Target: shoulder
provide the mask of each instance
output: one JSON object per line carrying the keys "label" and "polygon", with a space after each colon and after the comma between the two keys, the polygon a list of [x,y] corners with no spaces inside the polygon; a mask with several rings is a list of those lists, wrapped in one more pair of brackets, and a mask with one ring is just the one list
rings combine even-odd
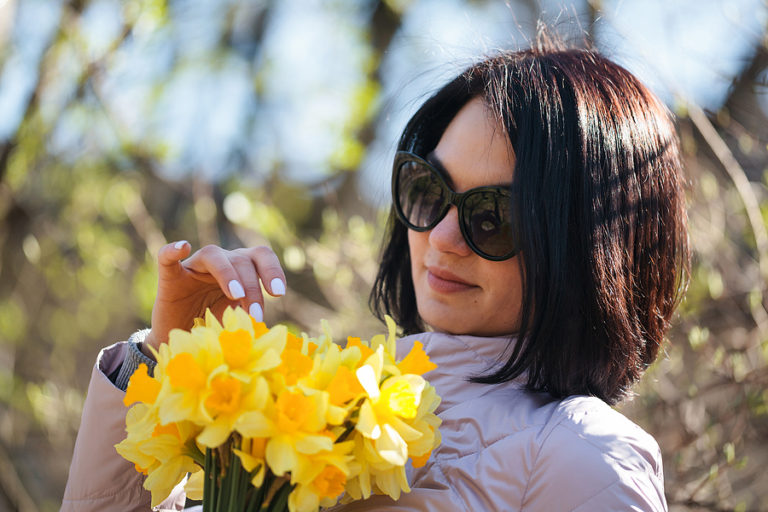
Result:
{"label": "shoulder", "polygon": [[543,505],[566,508],[570,510],[611,510],[620,509],[667,510],[663,489],[663,474],[660,451],[656,441],[641,428],[597,398],[577,396],[567,398],[556,405],[549,420],[538,433],[538,451],[535,455],[524,499],[527,508],[536,509]]}
{"label": "shoulder", "polygon": [[[415,487],[448,489],[457,501],[477,510],[507,508],[532,510],[666,510],[660,450],[654,439],[631,421],[595,397],[575,396],[559,400],[545,393],[526,391],[524,378],[492,385],[469,382],[466,376],[481,373],[489,367],[486,352],[498,351],[508,339],[483,339],[430,333],[419,335],[431,359],[438,364],[438,368],[426,375],[443,399],[437,411],[441,419],[442,442],[427,465],[413,472]],[[414,341],[410,336],[401,347],[407,351]]]}
{"label": "shoulder", "polygon": [[573,396],[560,401],[554,410],[551,418],[541,433],[543,437],[542,453],[563,448],[562,442],[576,443],[584,453],[600,453],[604,459],[632,462],[639,468],[661,471],[659,448],[654,438],[637,425],[601,400],[594,397],[580,396]]}
{"label": "shoulder", "polygon": [[471,509],[488,510],[509,507],[516,510],[588,510],[592,511],[625,510],[666,510],[660,452],[656,441],[638,426],[597,398],[573,396],[559,402],[547,394],[533,393],[510,384],[487,386],[484,392],[443,411],[441,430],[443,441],[429,465],[416,473],[416,486],[449,489],[455,500]]}

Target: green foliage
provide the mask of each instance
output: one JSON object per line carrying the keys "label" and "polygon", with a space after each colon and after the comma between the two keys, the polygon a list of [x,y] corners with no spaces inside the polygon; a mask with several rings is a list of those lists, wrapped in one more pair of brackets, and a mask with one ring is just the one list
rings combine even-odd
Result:
{"label": "green foliage", "polygon": [[[684,510],[720,510],[724,509],[763,510],[766,497],[744,480],[762,481],[762,468],[768,455],[765,450],[766,387],[768,383],[766,281],[759,268],[760,255],[755,248],[753,235],[747,221],[743,199],[722,172],[710,170],[718,163],[709,161],[699,142],[686,145],[686,166],[691,177],[689,210],[693,263],[688,291],[678,312],[666,350],[668,356],[655,365],[637,389],[638,399],[623,405],[623,410],[653,433],[665,454],[665,480],[670,504]],[[763,211],[768,205],[768,189],[758,183],[757,196]],[[680,123],[683,141],[695,135],[687,120]],[[733,122],[731,117],[721,113],[720,118]]]}

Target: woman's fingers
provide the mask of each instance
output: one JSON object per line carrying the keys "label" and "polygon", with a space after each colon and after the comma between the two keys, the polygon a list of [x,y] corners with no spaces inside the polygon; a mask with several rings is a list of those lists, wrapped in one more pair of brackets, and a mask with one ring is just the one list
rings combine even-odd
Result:
{"label": "woman's fingers", "polygon": [[285,277],[276,255],[269,247],[256,247],[255,248],[239,249],[232,251],[232,261],[246,285],[247,308],[250,314],[258,321],[263,321],[263,307],[264,303],[261,288],[261,283],[272,296],[281,296],[285,294]]}
{"label": "woman's fingers", "polygon": [[277,297],[285,295],[286,291],[286,281],[284,273],[277,256],[271,248],[264,246],[236,250],[246,253],[256,267],[256,270],[265,288],[270,295]]}
{"label": "woman's fingers", "polygon": [[202,280],[207,281],[211,278],[216,281],[224,295],[231,300],[238,301],[246,297],[244,285],[238,273],[230,261],[229,252],[214,245],[209,245],[200,249],[183,262],[183,266],[194,273]]}
{"label": "woman's fingers", "polygon": [[158,254],[158,258],[159,272],[166,274],[178,275],[182,270],[180,261],[188,256],[191,250],[191,245],[186,241],[181,241],[169,244],[161,248]]}
{"label": "woman's fingers", "polygon": [[276,254],[269,248],[265,246],[228,251],[216,246],[210,245],[199,250],[183,262],[183,267],[194,273],[196,278],[206,281],[215,281],[228,299],[236,301],[258,321],[263,320],[263,297],[260,283],[272,296],[282,296],[286,293],[285,276]]}
{"label": "woman's fingers", "polygon": [[231,262],[238,273],[244,286],[245,297],[243,306],[256,321],[263,321],[263,297],[257,272],[252,260],[245,255],[236,251],[232,251]]}

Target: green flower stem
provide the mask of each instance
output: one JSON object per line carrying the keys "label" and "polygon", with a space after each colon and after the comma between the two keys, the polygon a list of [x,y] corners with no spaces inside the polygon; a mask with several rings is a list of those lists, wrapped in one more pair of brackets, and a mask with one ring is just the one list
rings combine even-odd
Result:
{"label": "green flower stem", "polygon": [[239,467],[237,485],[236,489],[237,503],[237,512],[243,512],[245,509],[248,494],[252,487],[250,483],[250,473],[243,469],[239,457],[237,457]]}
{"label": "green flower stem", "polygon": [[256,489],[250,482],[260,468],[255,468],[253,472],[246,471],[242,466],[242,461],[231,449],[240,447],[239,439],[231,439],[216,449],[206,449],[203,459],[204,469],[203,512],[286,512],[289,495],[295,486],[289,482],[278,478],[267,468],[262,485]]}
{"label": "green flower stem", "polygon": [[[232,450],[230,462],[231,483],[230,492],[230,509],[234,512],[243,512],[245,503],[245,494],[248,488],[243,484],[247,474],[242,467],[242,463],[239,457]],[[233,434],[231,441],[231,449],[242,449],[242,439],[238,434]]]}
{"label": "green flower stem", "polygon": [[347,427],[345,431],[333,442],[337,443],[340,443],[346,440],[349,435],[355,430],[355,426],[356,425],[353,424],[349,425],[344,425]]}
{"label": "green flower stem", "polygon": [[215,485],[214,481],[215,475],[213,454],[211,449],[207,448],[205,453],[204,470],[204,481],[203,504],[203,512],[212,512],[213,506],[215,502]]}
{"label": "green flower stem", "polygon": [[261,510],[265,498],[275,478],[271,471],[267,470],[262,484],[255,493],[252,494],[252,498],[245,512],[257,512]]}
{"label": "green flower stem", "polygon": [[286,481],[273,496],[271,501],[267,509],[267,512],[283,512],[288,510],[288,498],[294,487],[289,481]]}
{"label": "green flower stem", "polygon": [[217,488],[216,491],[217,495],[216,500],[215,512],[223,511],[223,502],[225,494],[224,489],[226,474],[226,468],[224,467],[224,463],[221,452],[221,448],[220,447],[216,449],[215,459],[217,462],[215,470],[215,475],[216,479],[215,484]]}
{"label": "green flower stem", "polygon": [[[220,512],[241,512],[241,510],[237,510],[237,497],[236,492],[240,474],[239,457],[235,456],[232,456],[229,461],[229,465],[227,469],[227,473],[225,479],[225,484],[223,487],[223,493],[225,496],[223,507]],[[231,443],[227,443],[226,448],[230,449]]]}
{"label": "green flower stem", "polygon": [[193,438],[188,441],[185,445],[186,456],[187,455],[193,459],[197,464],[204,468],[205,466],[205,455],[201,452]]}

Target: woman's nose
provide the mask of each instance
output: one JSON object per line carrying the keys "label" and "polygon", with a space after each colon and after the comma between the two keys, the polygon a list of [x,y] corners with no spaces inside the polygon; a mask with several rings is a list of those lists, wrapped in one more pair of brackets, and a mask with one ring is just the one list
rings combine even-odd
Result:
{"label": "woman's nose", "polygon": [[460,229],[458,215],[458,211],[455,206],[451,206],[444,218],[430,231],[429,238],[430,245],[435,249],[441,252],[448,252],[463,256],[471,254],[471,249],[465,241]]}

